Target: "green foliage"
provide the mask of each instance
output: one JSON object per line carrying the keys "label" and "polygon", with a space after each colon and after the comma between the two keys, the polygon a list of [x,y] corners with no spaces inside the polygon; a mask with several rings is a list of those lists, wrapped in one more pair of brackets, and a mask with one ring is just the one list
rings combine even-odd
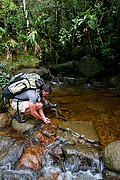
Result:
{"label": "green foliage", "polygon": [[91,15],[88,15],[88,20],[87,24],[88,22],[88,27],[92,29],[93,31],[96,27],[95,24],[97,19],[95,14]]}
{"label": "green foliage", "polygon": [[[24,67],[34,67],[38,66],[40,61],[38,61],[40,60],[36,58],[32,55],[27,55],[23,54],[23,56],[22,54],[19,60],[19,65],[23,66]],[[16,64],[18,63],[17,61]]]}
{"label": "green foliage", "polygon": [[9,49],[11,51],[9,52],[14,52],[17,46],[17,43],[12,39],[10,40],[8,40],[5,44],[5,49]]}
{"label": "green foliage", "polygon": [[66,46],[66,43],[69,42],[70,42],[71,35],[65,28],[61,28],[59,34],[59,42],[63,45],[61,46]]}
{"label": "green foliage", "polygon": [[2,8],[3,8],[5,12],[7,12],[11,11],[16,10],[17,7],[12,0],[2,0]]}
{"label": "green foliage", "polygon": [[30,41],[31,45],[32,44],[36,42],[36,39],[37,31],[33,29],[32,30],[28,32],[28,34],[26,42]]}
{"label": "green foliage", "polygon": [[5,73],[4,72],[1,76],[0,74],[0,85],[2,88],[2,89],[8,84],[9,80],[9,75]]}
{"label": "green foliage", "polygon": [[[28,48],[28,53],[34,53],[34,45],[38,44],[42,53],[37,54],[41,60],[48,57],[49,52],[55,49],[55,50],[59,57],[61,54],[61,49],[64,49],[62,56],[66,56],[66,52],[69,46],[69,50],[79,45],[84,47],[84,54],[100,57],[107,66],[111,60],[114,64],[114,60],[118,58],[119,54],[119,43],[120,39],[119,34],[120,33],[119,26],[119,20],[120,16],[119,12],[120,4],[117,0],[111,1],[108,0],[104,1],[91,1],[77,0],[55,1],[51,0],[49,4],[47,0],[35,1],[31,0],[27,1],[27,11],[29,23],[29,26],[26,30],[26,20],[25,15],[23,9],[23,1],[2,0],[0,13],[2,22],[2,26],[0,28],[0,47],[4,53],[6,48],[8,48],[12,54],[19,53],[26,44]],[[14,43],[10,41],[14,41]]]}
{"label": "green foliage", "polygon": [[[6,69],[8,69],[7,65],[6,67],[6,63],[2,63],[1,65],[0,63],[0,113],[2,111],[4,107],[3,108],[3,104],[2,91],[9,82],[10,80],[10,76],[7,71]],[[4,99],[4,105],[5,107],[8,103],[7,99],[5,97]]]}
{"label": "green foliage", "polygon": [[1,26],[0,28],[0,39],[2,39],[2,38],[6,33],[6,29],[2,28]]}
{"label": "green foliage", "polygon": [[5,64],[5,62],[3,66],[3,64],[0,64],[0,71],[1,69],[0,74],[0,86],[2,90],[8,83],[10,79],[10,76],[6,70],[7,68]]}

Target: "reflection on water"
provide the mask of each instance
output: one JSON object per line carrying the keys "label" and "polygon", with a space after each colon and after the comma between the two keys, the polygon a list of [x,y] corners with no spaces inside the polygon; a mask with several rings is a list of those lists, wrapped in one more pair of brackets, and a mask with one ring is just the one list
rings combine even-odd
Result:
{"label": "reflection on water", "polygon": [[[49,97],[51,102],[53,103],[57,103],[59,108],[62,112],[63,113],[65,118],[69,120],[78,121],[88,121],[93,122],[95,128],[101,143],[103,147],[107,146],[110,142],[120,139],[120,125],[119,121],[120,117],[120,96],[117,95],[117,92],[110,91],[105,89],[89,89],[78,87],[56,87],[58,88],[53,88],[53,92]],[[59,121],[57,122],[56,120],[56,125],[60,123]]]}

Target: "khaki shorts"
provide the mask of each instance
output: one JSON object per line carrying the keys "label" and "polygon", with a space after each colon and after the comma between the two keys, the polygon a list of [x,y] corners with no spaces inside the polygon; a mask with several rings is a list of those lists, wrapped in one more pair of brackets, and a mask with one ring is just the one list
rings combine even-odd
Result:
{"label": "khaki shorts", "polygon": [[[25,112],[26,108],[24,105],[24,101],[19,101],[18,103],[19,111],[21,112]],[[17,102],[12,101],[12,105],[11,105],[13,110],[16,110],[17,112]]]}

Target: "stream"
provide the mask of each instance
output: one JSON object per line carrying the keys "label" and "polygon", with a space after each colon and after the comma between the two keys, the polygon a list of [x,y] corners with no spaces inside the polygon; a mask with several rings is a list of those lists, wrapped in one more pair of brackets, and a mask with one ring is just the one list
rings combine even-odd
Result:
{"label": "stream", "polygon": [[[64,114],[67,120],[80,121],[89,121],[93,123],[99,138],[102,147],[106,147],[110,142],[120,139],[120,122],[119,124],[120,116],[120,96],[119,92],[112,90],[101,88],[97,88],[91,89],[78,86],[73,87],[69,87],[69,86],[65,87],[61,86],[62,87],[55,88],[54,87],[53,92],[50,96],[50,101],[53,103],[57,103],[59,108]],[[58,121],[53,122],[57,125],[61,122],[59,121]]]}
{"label": "stream", "polygon": [[[58,104],[57,109],[45,109],[46,116],[51,118],[52,125],[46,126],[44,124],[29,118],[26,124],[20,124],[13,120],[8,128],[2,128],[0,131],[0,172],[1,180],[15,179],[16,180],[61,180],[103,180],[102,170],[105,168],[100,155],[101,150],[106,147],[109,143],[120,139],[120,125],[119,121],[120,115],[120,99],[119,92],[112,90],[101,88],[89,88],[77,86],[73,87],[68,86],[59,86],[53,85],[53,93],[48,98],[49,102]],[[94,127],[99,141],[90,139],[80,135],[79,132],[83,129],[82,124],[87,127],[85,131],[91,132],[91,122]],[[70,127],[73,122],[73,131],[66,127]],[[92,137],[91,133],[88,137]],[[75,133],[74,129],[77,130]]]}

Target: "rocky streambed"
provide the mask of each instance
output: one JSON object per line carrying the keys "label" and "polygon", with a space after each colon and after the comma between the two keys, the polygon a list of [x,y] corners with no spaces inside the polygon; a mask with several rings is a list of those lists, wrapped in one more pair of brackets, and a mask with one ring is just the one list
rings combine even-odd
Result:
{"label": "rocky streambed", "polygon": [[59,127],[52,125],[45,125],[36,120],[32,125],[32,120],[28,120],[25,124],[20,124],[13,119],[11,123],[11,128],[6,128],[1,129],[0,134],[0,174],[2,179],[47,179],[66,179],[71,178],[79,179],[77,178],[83,179],[87,178],[92,179],[98,179],[102,178],[102,174],[103,164],[101,157],[101,151],[102,149],[99,143],[98,137],[91,122],[74,122],[69,121],[60,123]]}
{"label": "rocky streambed", "polygon": [[[2,180],[14,179],[33,180],[46,180],[50,179],[63,180],[72,179],[79,180],[77,179],[83,180],[118,179],[120,178],[120,150],[119,152],[120,143],[119,138],[115,139],[116,132],[118,132],[119,124],[115,127],[111,126],[116,130],[112,140],[108,137],[111,135],[105,132],[109,132],[109,126],[108,121],[111,114],[111,120],[115,121],[114,126],[118,121],[119,110],[118,101],[114,95],[105,91],[101,91],[106,103],[104,103],[95,91],[87,90],[86,94],[85,91],[71,88],[59,88],[54,90],[51,98],[53,102],[60,104],[57,109],[45,110],[45,113],[51,118],[52,124],[46,125],[30,116],[26,116],[27,122],[22,124],[18,123],[12,116],[13,112],[10,108],[8,113],[0,113],[0,176]],[[115,108],[114,115],[111,108]],[[103,141],[103,137],[110,140]],[[106,134],[100,132],[99,129]],[[110,100],[112,96],[112,103]],[[114,106],[111,105],[114,102]]]}

